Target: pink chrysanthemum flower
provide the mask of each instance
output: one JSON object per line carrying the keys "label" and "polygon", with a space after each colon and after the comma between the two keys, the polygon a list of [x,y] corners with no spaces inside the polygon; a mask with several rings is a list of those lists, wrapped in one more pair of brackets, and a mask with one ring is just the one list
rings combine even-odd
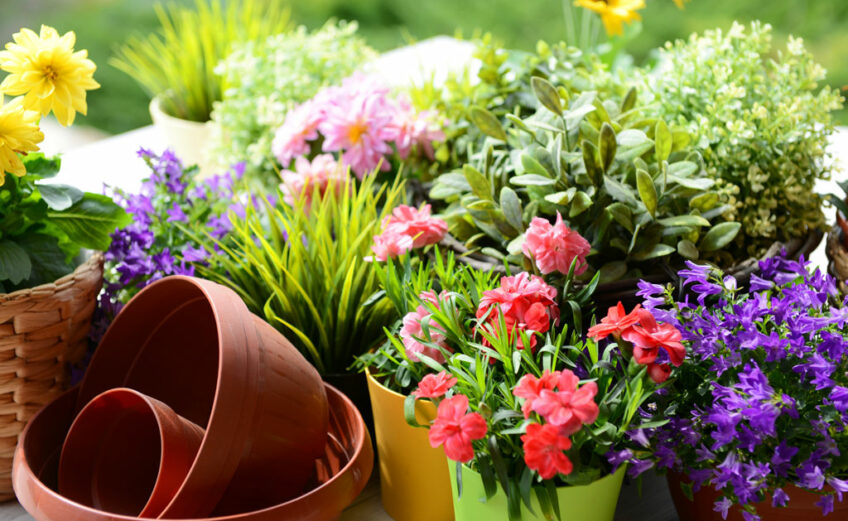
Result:
{"label": "pink chrysanthemum flower", "polygon": [[318,138],[318,127],[324,117],[322,106],[320,99],[316,98],[294,108],[288,113],[282,126],[277,130],[271,146],[272,152],[282,166],[287,166],[294,157],[310,153],[310,147],[308,142]]}
{"label": "pink chrysanthemum flower", "polygon": [[[419,362],[418,354],[423,354],[439,363],[444,363],[445,359],[440,350],[424,344],[419,341],[428,339],[423,329],[422,321],[426,319],[428,323],[428,328],[431,342],[446,350],[451,351],[446,342],[443,329],[438,323],[431,319],[432,315],[427,305],[421,304],[413,311],[404,316],[400,336],[408,358],[414,362]],[[430,302],[438,309],[440,309],[440,300],[447,299],[448,293],[443,290],[438,296],[431,290],[420,293],[419,298],[424,302]]]}
{"label": "pink chrysanthemum flower", "polygon": [[295,170],[285,170],[281,172],[282,182],[280,187],[285,202],[291,206],[300,197],[306,198],[304,209],[308,210],[311,206],[312,198],[316,190],[322,198],[331,186],[336,194],[340,194],[349,181],[346,169],[336,161],[331,154],[323,154],[315,157],[311,162],[304,156],[297,157],[295,161]]}
{"label": "pink chrysanthemum flower", "polygon": [[445,141],[445,134],[439,127],[436,117],[436,113],[431,111],[416,112],[408,100],[404,97],[397,100],[393,119],[388,129],[387,135],[394,141],[400,159],[406,159],[414,146],[418,146],[430,160],[434,159],[433,141]]}
{"label": "pink chrysanthemum flower", "polygon": [[360,180],[378,166],[384,171],[389,170],[390,166],[385,156],[393,152],[388,142],[392,139],[388,130],[393,118],[393,110],[387,98],[388,89],[377,86],[366,78],[356,76],[346,79],[341,88],[335,90],[333,95],[327,96],[323,120],[319,125],[319,129],[324,138],[323,151],[341,151],[343,163],[349,165]]}
{"label": "pink chrysanthemum flower", "polygon": [[567,275],[573,261],[577,259],[574,275],[579,275],[585,272],[588,267],[586,257],[591,250],[590,244],[577,232],[570,229],[562,220],[561,215],[557,211],[557,219],[553,225],[545,219],[537,217],[533,218],[525,236],[525,241],[522,247],[524,254],[535,261],[541,273],[546,274],[556,271]]}
{"label": "pink chrysanthemum flower", "polygon": [[374,257],[367,257],[363,260],[370,262],[374,260],[384,262],[390,258],[394,258],[409,252],[413,247],[413,242],[412,238],[406,235],[395,233],[385,232],[374,237],[374,243],[371,248],[374,254]]}

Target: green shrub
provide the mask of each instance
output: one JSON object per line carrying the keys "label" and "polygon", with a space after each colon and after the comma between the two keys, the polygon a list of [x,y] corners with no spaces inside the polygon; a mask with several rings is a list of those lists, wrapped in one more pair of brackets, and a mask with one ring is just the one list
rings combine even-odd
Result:
{"label": "green shrub", "polygon": [[733,208],[725,217],[742,223],[742,230],[726,254],[738,260],[748,256],[760,256],[774,241],[783,241],[809,233],[810,229],[823,227],[822,200],[813,190],[816,180],[827,178],[830,172],[826,151],[827,139],[834,129],[830,112],[841,108],[841,97],[830,86],[819,89],[818,85],[825,77],[825,71],[805,49],[802,40],[790,38],[785,50],[774,50],[770,25],[753,22],[748,29],[735,23],[728,32],[714,30],[666,45],[661,51],[659,65],[642,79],[655,101],[656,115],[684,126],[692,133],[705,162],[707,175],[714,180],[723,197]]}
{"label": "green shrub", "polygon": [[243,162],[247,164],[246,176],[250,179],[261,179],[267,183],[272,180],[279,181],[275,171],[276,164],[270,149],[275,130],[284,122],[286,113],[295,105],[313,97],[322,87],[339,82],[365,61],[374,56],[374,52],[356,35],[357,24],[341,22],[337,24],[330,23],[312,34],[302,27],[292,33],[270,37],[264,44],[248,43],[234,51],[217,69],[227,85],[222,101],[216,105],[211,117],[214,123],[212,151],[214,161],[222,166]]}

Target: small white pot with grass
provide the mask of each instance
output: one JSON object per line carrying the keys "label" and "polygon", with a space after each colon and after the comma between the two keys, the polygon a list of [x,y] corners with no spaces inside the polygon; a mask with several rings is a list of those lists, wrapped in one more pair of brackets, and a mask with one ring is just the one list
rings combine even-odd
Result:
{"label": "small white pot with grass", "polygon": [[211,125],[209,121],[201,122],[178,118],[167,113],[163,108],[162,95],[157,95],[151,101],[149,107],[151,117],[155,127],[164,140],[186,166],[199,165],[201,176],[214,174],[214,167],[209,163],[207,151],[211,133]]}

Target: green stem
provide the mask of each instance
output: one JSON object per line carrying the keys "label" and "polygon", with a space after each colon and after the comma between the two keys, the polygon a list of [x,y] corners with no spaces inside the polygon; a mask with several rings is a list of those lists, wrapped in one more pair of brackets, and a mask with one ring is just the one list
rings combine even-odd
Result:
{"label": "green stem", "polygon": [[575,45],[577,40],[575,23],[574,18],[574,9],[570,2],[572,0],[563,0],[563,11],[566,24],[566,35],[569,45]]}
{"label": "green stem", "polygon": [[591,19],[591,15],[588,9],[584,9],[582,15],[581,19],[580,40],[580,49],[584,51],[588,50],[589,26]]}

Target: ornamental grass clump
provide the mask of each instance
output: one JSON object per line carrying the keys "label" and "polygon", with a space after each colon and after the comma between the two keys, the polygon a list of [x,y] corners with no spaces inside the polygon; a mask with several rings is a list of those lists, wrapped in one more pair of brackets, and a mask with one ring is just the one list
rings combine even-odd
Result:
{"label": "ornamental grass clump", "polygon": [[[474,251],[530,270],[534,263],[544,274],[554,268],[534,253],[541,241],[527,241],[551,225],[576,231],[588,243],[579,245],[588,261],[577,272],[600,273],[604,282],[656,272],[661,264],[682,265],[683,259],[696,259],[721,249],[731,242],[741,227],[726,215],[732,208],[722,203],[713,189],[714,181],[703,176],[703,160],[691,145],[689,132],[674,123],[648,115],[650,109],[635,88],[625,89],[596,63],[582,59],[578,51],[560,46],[552,49],[542,46],[541,56],[518,85],[505,84],[493,90],[502,94],[483,99],[489,106],[472,106],[466,115],[477,130],[456,136],[458,149],[465,145],[468,154],[456,156],[466,164],[435,179],[429,194],[432,199],[443,200],[451,234],[464,243],[457,249]],[[511,67],[509,59],[501,67]]]}
{"label": "ornamental grass clump", "polygon": [[221,102],[216,104],[211,117],[213,121],[212,157],[217,163],[227,165],[245,161],[247,179],[270,186],[278,181],[278,169],[271,151],[271,144],[277,129],[285,122],[287,114],[298,104],[308,100],[324,87],[339,83],[375,54],[357,34],[357,23],[340,22],[327,24],[317,31],[309,32],[303,26],[289,33],[270,36],[263,42],[248,42],[236,48],[216,69],[226,85]]}
{"label": "ornamental grass clump", "polygon": [[[488,498],[505,493],[511,519],[520,519],[522,501],[529,509],[540,508],[546,519],[561,518],[555,487],[590,484],[616,470],[603,455],[618,449],[629,431],[658,425],[638,414],[639,409],[668,378],[672,364],[679,365],[685,356],[679,333],[673,326],[656,321],[651,314],[637,307],[627,314],[620,303],[583,337],[583,308],[588,306],[597,278],[578,292],[573,290],[570,276],[561,290],[547,284],[541,277],[524,272],[502,276],[458,263],[453,253],[442,255],[437,248],[430,261],[404,256],[376,266],[386,294],[403,318],[386,331],[390,340],[380,349],[359,359],[384,386],[407,395],[405,406],[406,421],[417,427],[414,401],[428,399],[437,404],[437,416],[429,427],[429,441],[432,447],[443,447],[447,458],[455,462],[460,500],[463,464],[481,475]],[[539,504],[530,506],[534,494]]]}
{"label": "ornamental grass clump", "polygon": [[832,167],[825,148],[834,128],[831,112],[842,107],[842,97],[830,87],[818,87],[826,72],[804,47],[802,39],[790,38],[785,49],[776,49],[772,42],[772,31],[768,24],[754,22],[748,28],[735,22],[729,31],[713,30],[667,45],[661,50],[657,69],[643,76],[644,89],[652,98],[655,115],[684,127],[693,135],[695,147],[703,156],[707,177],[716,183],[715,189],[732,209],[723,217],[743,224],[740,233],[722,255],[726,264],[753,256],[758,258],[776,241],[786,241],[809,234],[812,229],[823,228],[822,198],[813,191],[816,180],[828,178]]}
{"label": "ornamental grass clump", "polygon": [[770,502],[775,508],[793,504],[793,494],[801,489],[822,495],[817,503],[825,516],[848,489],[848,465],[844,457],[848,448],[848,334],[846,330],[848,312],[838,297],[832,277],[810,269],[806,262],[777,257],[761,261],[759,274],[752,275],[749,290],[738,288],[735,280],[714,269],[692,263],[680,273],[682,287],[698,296],[675,299],[673,289],[641,282],[640,286],[645,306],[658,319],[676,326],[689,353],[666,394],[645,410],[668,419],[668,424],[642,432],[638,438],[643,444],[631,453],[615,455],[622,460],[629,456],[636,474],[654,465],[688,475],[687,495],[703,487],[715,488],[719,494],[714,508],[724,516],[733,505],[740,505],[745,521],[758,521],[758,502]]}
{"label": "ornamental grass clump", "polygon": [[357,356],[376,346],[382,338],[382,327],[395,319],[395,310],[380,291],[379,280],[368,259],[371,255],[372,238],[403,197],[403,184],[398,180],[392,185],[377,184],[373,175],[366,176],[360,184],[355,183],[345,168],[323,187],[312,185],[292,199],[293,205],[282,200],[287,196],[250,202],[241,217],[233,219],[233,227],[225,242],[207,238],[206,251],[221,251],[208,259],[209,265],[198,270],[200,275],[229,287],[239,294],[252,312],[264,318],[284,334],[323,375],[344,373]]}

